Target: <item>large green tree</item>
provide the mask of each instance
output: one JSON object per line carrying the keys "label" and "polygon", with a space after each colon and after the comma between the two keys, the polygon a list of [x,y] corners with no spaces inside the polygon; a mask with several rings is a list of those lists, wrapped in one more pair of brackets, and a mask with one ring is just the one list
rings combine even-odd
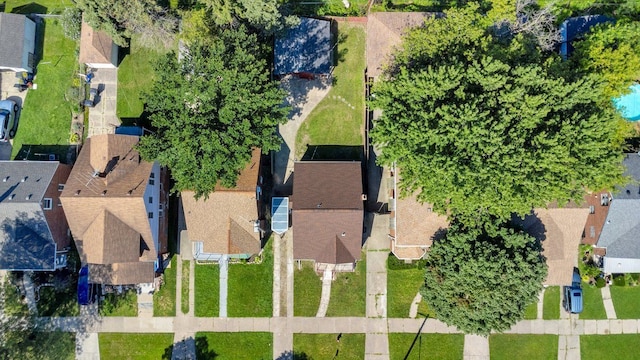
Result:
{"label": "large green tree", "polygon": [[604,80],[606,85],[605,92],[607,99],[612,96],[617,96],[626,91],[629,86],[640,78],[640,31],[640,22],[623,21],[615,24],[608,23],[599,25],[592,30],[584,40],[574,43],[576,50],[571,59],[587,72],[596,74]]}
{"label": "large green tree", "polygon": [[459,224],[452,224],[443,240],[435,241],[427,257],[425,283],[421,292],[423,299],[435,313],[438,319],[466,333],[487,335],[492,331],[504,331],[523,318],[525,307],[536,300],[547,272],[546,264],[540,254],[539,243],[532,237],[525,233],[506,227],[500,228],[493,237],[478,229],[465,229]]}
{"label": "large green tree", "polygon": [[141,45],[149,47],[163,46],[167,47],[171,46],[177,29],[177,20],[166,8],[161,6],[154,0],[74,0],[78,8],[83,11],[85,21],[93,27],[108,33],[117,45],[124,47],[128,46],[128,39],[135,35],[139,37]]}
{"label": "large green tree", "polygon": [[264,152],[280,149],[280,140],[276,133],[277,126],[287,120],[288,109],[283,107],[284,93],[275,82],[270,80],[266,62],[258,56],[261,47],[255,35],[247,34],[244,28],[223,30],[213,41],[206,44],[194,43],[185,50],[180,61],[174,52],[164,56],[155,65],[156,79],[145,99],[145,110],[149,112],[154,133],[141,139],[139,150],[144,159],[157,161],[169,167],[175,182],[175,190],[193,189],[199,197],[213,191],[218,182],[229,187],[234,185],[239,172],[249,161],[253,147],[259,147]]}
{"label": "large green tree", "polygon": [[410,31],[383,79],[374,85],[372,106],[383,110],[382,118],[376,120],[370,136],[382,152],[379,161],[384,164],[396,164],[402,171],[401,191],[405,194],[419,191],[418,200],[432,203],[436,211],[459,219],[467,225],[493,223],[491,219],[506,220],[514,212],[522,216],[535,207],[543,207],[553,201],[581,200],[586,188],[599,189],[621,181],[621,165],[622,121],[611,106],[602,106],[603,86],[594,76],[567,74],[567,67],[554,55],[540,51],[534,40],[521,33],[508,39],[494,36],[475,5],[450,11],[445,18],[427,20],[424,27]]}

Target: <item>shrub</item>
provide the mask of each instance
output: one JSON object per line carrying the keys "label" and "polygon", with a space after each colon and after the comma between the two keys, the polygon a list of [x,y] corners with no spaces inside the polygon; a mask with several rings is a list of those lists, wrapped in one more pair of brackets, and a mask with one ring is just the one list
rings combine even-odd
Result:
{"label": "shrub", "polygon": [[63,29],[65,37],[66,37],[72,40],[77,40],[80,38],[81,28],[82,15],[80,10],[76,7],[67,7],[63,12],[61,18],[61,22]]}
{"label": "shrub", "polygon": [[597,288],[601,288],[605,287],[606,283],[605,279],[601,277],[598,277],[596,280],[596,286]]}
{"label": "shrub", "polygon": [[397,270],[418,269],[422,269],[425,267],[426,261],[424,258],[416,261],[408,262],[408,263],[403,260],[398,259],[393,253],[390,253],[387,261],[387,265],[389,270]]}
{"label": "shrub", "polygon": [[616,286],[626,286],[626,282],[625,275],[623,274],[614,274],[613,277],[613,284]]}

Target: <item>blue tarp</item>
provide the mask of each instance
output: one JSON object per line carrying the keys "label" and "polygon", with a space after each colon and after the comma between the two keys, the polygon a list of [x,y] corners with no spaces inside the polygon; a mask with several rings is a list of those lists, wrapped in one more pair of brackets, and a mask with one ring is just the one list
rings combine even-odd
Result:
{"label": "blue tarp", "polygon": [[615,21],[615,20],[603,15],[586,15],[588,16],[573,17],[566,20],[560,25],[561,41],[561,47],[560,52],[562,56],[566,58],[567,55],[571,53],[574,49],[571,43],[585,34],[594,26],[598,24]]}
{"label": "blue tarp", "polygon": [[78,303],[81,305],[87,305],[91,303],[91,287],[89,283],[89,272],[88,265],[86,265],[81,268],[79,273],[77,293],[78,293]]}
{"label": "blue tarp", "polygon": [[288,30],[283,36],[279,37],[275,40],[275,44],[274,75],[282,75],[296,73],[329,74],[332,62],[331,49],[331,38],[330,21],[302,17],[299,25]]}

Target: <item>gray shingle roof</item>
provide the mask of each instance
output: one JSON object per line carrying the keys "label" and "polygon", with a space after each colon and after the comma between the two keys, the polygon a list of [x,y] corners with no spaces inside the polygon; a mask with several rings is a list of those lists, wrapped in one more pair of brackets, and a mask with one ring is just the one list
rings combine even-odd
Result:
{"label": "gray shingle roof", "polygon": [[54,175],[59,163],[58,162],[38,161],[0,161],[0,204],[9,203],[39,203],[42,199],[46,190]]}
{"label": "gray shingle roof", "polygon": [[25,31],[25,21],[31,21],[23,15],[7,13],[0,13],[0,66],[8,67],[21,68],[23,65],[22,61]]}
{"label": "gray shingle roof", "polygon": [[598,247],[606,247],[606,257],[633,258],[640,258],[640,201],[632,199],[614,199],[611,204],[607,218],[598,242]]}
{"label": "gray shingle roof", "polygon": [[0,269],[15,270],[53,270],[55,266],[55,243],[51,232],[44,215],[41,202],[59,164],[58,162],[22,161],[0,161]]}
{"label": "gray shingle roof", "polygon": [[329,21],[302,17],[299,25],[288,30],[283,37],[278,37],[275,41],[275,50],[274,73],[277,75],[306,72],[316,74],[329,74],[331,66],[331,33]]}
{"label": "gray shingle roof", "polygon": [[[632,180],[623,187],[618,187],[613,195],[613,199],[633,199],[640,200],[640,155],[636,153],[626,153],[622,164],[625,166],[625,176],[630,177]],[[636,205],[640,207],[640,201]]]}

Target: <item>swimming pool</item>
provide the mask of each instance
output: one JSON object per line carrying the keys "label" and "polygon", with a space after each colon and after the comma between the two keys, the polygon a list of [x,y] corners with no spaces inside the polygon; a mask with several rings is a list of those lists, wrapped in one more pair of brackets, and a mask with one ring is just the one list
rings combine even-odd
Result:
{"label": "swimming pool", "polygon": [[636,121],[640,120],[640,84],[636,84],[631,87],[631,93],[622,96],[613,100],[615,106],[621,113],[623,117],[630,121]]}

